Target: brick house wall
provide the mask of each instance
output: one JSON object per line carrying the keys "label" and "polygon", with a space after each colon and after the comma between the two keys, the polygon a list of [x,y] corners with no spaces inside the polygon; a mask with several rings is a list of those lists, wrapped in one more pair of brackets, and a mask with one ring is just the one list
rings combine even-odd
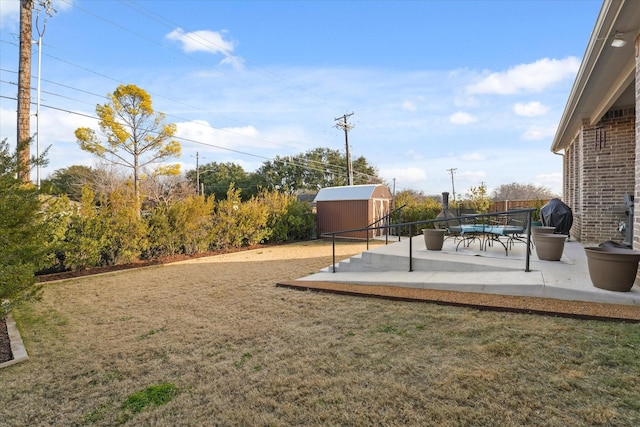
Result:
{"label": "brick house wall", "polygon": [[598,243],[609,240],[624,241],[624,235],[618,231],[619,221],[626,221],[627,215],[624,194],[636,194],[637,173],[636,168],[636,133],[635,106],[630,106],[626,108],[609,110],[595,127],[588,127],[584,124],[575,141],[565,153],[564,171],[565,175],[564,201],[573,209],[574,222],[571,232],[572,236],[585,243]]}
{"label": "brick house wall", "polygon": [[563,180],[564,186],[563,190],[564,198],[564,202],[568,204],[572,209],[573,217],[573,223],[571,231],[571,235],[579,239],[582,232],[582,190],[582,186],[578,184],[582,182],[582,131],[566,151],[563,166],[564,179]]}
{"label": "brick house wall", "polygon": [[[636,107],[636,111],[640,111],[640,37],[635,39],[635,75]],[[640,249],[640,214],[636,214],[637,210],[634,213],[633,247],[635,249]],[[636,119],[635,130],[635,158],[640,160],[640,120]],[[634,191],[636,203],[640,203],[640,167],[636,164],[635,173],[635,191]]]}

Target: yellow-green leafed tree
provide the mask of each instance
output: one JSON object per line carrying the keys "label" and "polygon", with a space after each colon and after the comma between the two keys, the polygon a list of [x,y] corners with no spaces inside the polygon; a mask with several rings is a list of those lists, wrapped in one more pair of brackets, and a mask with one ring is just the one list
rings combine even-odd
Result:
{"label": "yellow-green leafed tree", "polygon": [[486,184],[482,184],[477,187],[470,187],[467,194],[467,198],[463,202],[463,206],[473,209],[477,213],[487,213],[491,205],[491,199],[488,195]]}
{"label": "yellow-green leafed tree", "polygon": [[[154,111],[150,95],[142,89],[134,85],[120,85],[109,97],[109,102],[96,106],[96,112],[99,118],[100,136],[95,130],[88,128],[79,128],[74,132],[80,148],[112,163],[132,170],[135,195],[139,205],[140,201],[140,184],[142,168],[160,163],[180,156],[181,148],[180,143],[172,138],[177,130],[175,124],[165,124],[165,114]],[[179,173],[179,164],[157,166],[155,173],[174,175]]]}

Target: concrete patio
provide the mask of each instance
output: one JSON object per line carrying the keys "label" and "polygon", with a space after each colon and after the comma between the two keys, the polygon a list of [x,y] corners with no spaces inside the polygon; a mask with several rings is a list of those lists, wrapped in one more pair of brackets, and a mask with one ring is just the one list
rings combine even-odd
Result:
{"label": "concrete patio", "polygon": [[566,241],[561,261],[546,261],[538,259],[534,250],[530,258],[530,272],[525,271],[526,244],[518,242],[505,255],[505,249],[498,243],[481,251],[478,242],[472,242],[468,248],[451,238],[445,240],[442,251],[426,251],[423,235],[412,238],[412,263],[413,271],[409,271],[409,239],[383,246],[371,245],[371,249],[351,258],[337,262],[335,274],[330,266],[315,274],[299,279],[297,283],[308,282],[329,282],[365,285],[375,285],[486,294],[532,297],[558,300],[640,306],[640,289],[637,283],[630,292],[617,292],[604,290],[594,287],[589,276],[586,256],[582,244],[574,240]]}

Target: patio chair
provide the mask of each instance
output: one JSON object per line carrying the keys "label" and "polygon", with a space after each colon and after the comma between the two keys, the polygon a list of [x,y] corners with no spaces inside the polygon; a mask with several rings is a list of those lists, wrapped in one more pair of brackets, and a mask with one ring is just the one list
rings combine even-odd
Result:
{"label": "patio chair", "polygon": [[484,236],[486,232],[486,224],[475,215],[465,215],[467,216],[462,216],[457,219],[457,224],[451,228],[456,234],[456,251],[462,243],[463,247],[469,247],[476,239],[480,244],[480,248],[483,249],[484,243]]}
{"label": "patio chair", "polygon": [[[518,212],[507,215],[507,222],[505,227],[504,234],[507,238],[506,242],[508,247],[511,249],[516,242],[520,242],[527,243],[528,223],[528,212]],[[531,254],[531,248],[530,246],[528,249]],[[513,210],[523,209],[525,208],[517,208]],[[534,245],[531,240],[531,245]]]}

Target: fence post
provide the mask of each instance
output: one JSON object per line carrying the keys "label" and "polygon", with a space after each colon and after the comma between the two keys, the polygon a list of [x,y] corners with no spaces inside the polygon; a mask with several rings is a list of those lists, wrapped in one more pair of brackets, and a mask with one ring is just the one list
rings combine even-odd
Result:
{"label": "fence post", "polygon": [[332,237],[332,258],[333,262],[332,266],[333,270],[332,272],[334,273],[336,272],[336,268],[335,263],[336,263],[335,250],[335,234],[333,234]]}
{"label": "fence post", "polygon": [[531,242],[531,238],[532,216],[532,211],[529,211],[527,217],[527,242],[526,255],[525,272],[530,272],[530,260]]}
{"label": "fence post", "polygon": [[413,272],[412,259],[412,250],[413,230],[413,224],[410,224],[409,229],[409,272]]}

